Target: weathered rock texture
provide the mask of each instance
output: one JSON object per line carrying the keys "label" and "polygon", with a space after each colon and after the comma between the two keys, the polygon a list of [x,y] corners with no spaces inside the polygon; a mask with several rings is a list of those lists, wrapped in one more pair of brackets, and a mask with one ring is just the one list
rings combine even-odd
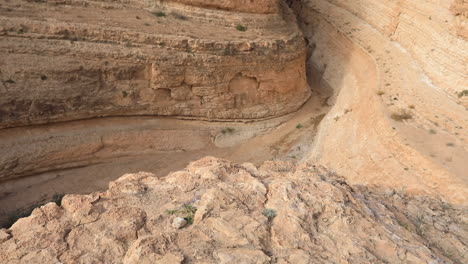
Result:
{"label": "weathered rock texture", "polygon": [[414,193],[428,193],[441,196],[452,202],[468,204],[468,128],[468,95],[468,43],[464,33],[466,29],[466,1],[434,1],[416,0],[412,1],[360,0],[355,1],[329,0],[290,1],[297,13],[309,45],[307,62],[313,80],[333,89],[334,95],[330,101],[334,106],[321,123],[314,147],[309,158],[345,176],[353,184],[372,184],[406,189]]}
{"label": "weathered rock texture", "polygon": [[227,10],[244,12],[255,13],[273,13],[278,12],[279,0],[234,0],[236,1],[228,0],[169,0],[169,1],[182,3],[195,6],[199,6],[207,8],[213,8]]}
{"label": "weathered rock texture", "polygon": [[[19,220],[9,229],[0,230],[0,263],[256,263],[466,263],[468,259],[466,248],[468,235],[466,211],[455,209],[441,202],[422,197],[410,197],[394,192],[385,194],[352,188],[340,177],[320,167],[308,164],[295,165],[283,162],[267,162],[258,169],[251,164],[232,164],[224,160],[208,157],[190,164],[186,170],[173,173],[161,179],[147,173],[128,174],[109,184],[109,190],[87,195],[68,195],[63,198],[61,207],[52,202],[34,210],[31,216]],[[184,217],[193,223],[181,229],[171,227],[175,217]]]}
{"label": "weathered rock texture", "polygon": [[[199,8],[166,1],[159,2],[135,1],[84,1],[13,1],[2,3],[0,10],[0,51],[2,59],[0,63],[0,128],[108,116],[151,115],[214,119],[257,119],[282,115],[298,109],[310,95],[304,71],[305,51],[303,37],[296,25],[294,15],[286,8],[279,8],[277,1],[251,1],[246,7],[262,14],[243,13],[242,2],[232,1],[217,2],[212,5],[235,11]],[[180,1],[202,6],[213,1]]]}

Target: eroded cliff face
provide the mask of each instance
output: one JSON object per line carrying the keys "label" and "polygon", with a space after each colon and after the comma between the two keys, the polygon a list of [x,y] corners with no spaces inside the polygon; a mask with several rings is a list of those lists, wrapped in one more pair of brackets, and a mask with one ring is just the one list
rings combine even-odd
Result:
{"label": "eroded cliff face", "polygon": [[[86,166],[94,162],[112,162],[111,158],[157,152],[161,155],[180,153],[174,160],[210,153],[220,153],[240,160],[301,159],[303,163],[271,161],[257,167],[250,163],[238,164],[210,157],[192,163],[184,170],[164,176],[144,172],[128,174],[109,184],[109,190],[85,195],[66,195],[63,200],[36,208],[29,217],[22,218],[7,229],[0,229],[0,262],[77,263],[467,263],[468,148],[467,83],[466,1],[369,1],[314,0],[286,1],[295,12],[307,41],[307,49],[291,12],[278,1],[224,1],[192,0],[156,1],[102,1],[56,1],[1,3],[2,94],[0,111],[0,146],[5,154],[0,156],[0,181],[14,182],[16,178],[36,173],[57,170],[42,179],[42,186],[61,177],[61,170],[75,166]],[[310,97],[304,65],[306,59],[309,84],[315,88],[316,97],[294,115],[245,124],[159,119],[154,116],[245,122],[279,116],[297,110]],[[6,188],[0,195],[0,199],[12,201],[7,210],[15,210],[17,195]],[[101,119],[95,117],[149,115],[151,119]],[[109,172],[102,168],[93,177]],[[60,123],[85,118],[93,120]],[[27,191],[35,186],[24,184]],[[47,125],[23,127],[32,124]]]}
{"label": "eroded cliff face", "polygon": [[[184,170],[159,178],[149,173],[128,174],[109,184],[109,190],[85,195],[66,195],[61,202],[61,206],[51,203],[36,209],[31,216],[18,221],[8,230],[0,229],[0,263],[246,263],[467,263],[466,246],[468,234],[466,228],[466,211],[453,208],[437,200],[420,197],[408,197],[400,193],[351,188],[342,178],[319,166],[281,162],[267,162],[257,169],[252,163],[234,164],[227,161],[208,157],[192,163]],[[189,222],[181,226],[179,220]]]}
{"label": "eroded cliff face", "polygon": [[169,0],[169,1],[182,3],[194,6],[198,6],[208,8],[222,9],[225,10],[236,11],[252,13],[274,13],[278,12],[279,8],[280,2],[279,0],[238,0],[234,1],[230,0],[215,0],[217,1],[209,0]]}
{"label": "eroded cliff face", "polygon": [[372,184],[394,188],[404,188],[413,193],[424,193],[443,197],[453,202],[466,204],[468,195],[467,163],[468,155],[468,118],[467,109],[468,67],[468,43],[464,32],[466,25],[466,1],[375,1],[306,0],[290,2],[298,15],[304,33],[309,42],[308,69],[313,81],[333,90],[334,96],[328,101],[333,107],[322,122],[309,158],[341,173],[353,184]]}
{"label": "eroded cliff face", "polygon": [[[238,8],[243,2],[224,1],[214,4],[210,1],[162,1],[158,2],[136,1],[115,2],[111,1],[75,1],[71,2],[43,1],[17,1],[2,3],[0,14],[0,49],[2,53],[1,68],[0,128],[57,122],[108,116],[134,116],[138,115],[171,116],[186,118],[236,120],[258,119],[282,115],[297,110],[310,96],[304,69],[305,53],[303,37],[296,25],[294,15],[286,8],[280,8],[278,1],[250,1],[245,8]],[[204,3],[236,12],[230,12],[213,8],[206,10]],[[242,13],[247,9],[261,14]],[[184,2],[192,5],[183,5],[173,2]]]}

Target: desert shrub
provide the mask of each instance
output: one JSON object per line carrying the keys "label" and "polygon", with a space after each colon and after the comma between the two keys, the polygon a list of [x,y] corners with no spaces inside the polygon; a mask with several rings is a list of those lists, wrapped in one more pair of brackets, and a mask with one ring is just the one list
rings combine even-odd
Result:
{"label": "desert shrub", "polygon": [[460,98],[466,96],[468,96],[468,90],[464,90],[460,92],[459,91],[458,96]]}
{"label": "desert shrub", "polygon": [[404,110],[400,110],[402,111],[392,113],[391,116],[392,119],[397,121],[402,122],[402,121],[412,119],[412,114],[408,111]]}
{"label": "desert shrub", "polygon": [[226,134],[230,134],[234,132],[235,130],[234,128],[228,127],[227,128],[223,128],[221,131],[221,133]]}
{"label": "desert shrub", "polygon": [[242,25],[237,25],[236,28],[237,30],[243,32],[247,31],[247,27]]}
{"label": "desert shrub", "polygon": [[157,17],[164,17],[167,15],[163,12],[161,11],[158,11],[151,13]]}
{"label": "desert shrub", "polygon": [[277,214],[275,210],[270,208],[266,208],[263,213],[263,215],[267,217],[269,219],[267,220],[272,220],[273,218],[277,216]]}

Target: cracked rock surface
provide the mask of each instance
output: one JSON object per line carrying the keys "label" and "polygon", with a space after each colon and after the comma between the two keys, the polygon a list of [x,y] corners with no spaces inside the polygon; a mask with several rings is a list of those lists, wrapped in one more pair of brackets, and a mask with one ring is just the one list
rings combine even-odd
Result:
{"label": "cracked rock surface", "polygon": [[[455,208],[448,204],[425,197],[410,197],[398,192],[383,192],[348,185],[342,178],[317,165],[280,162],[266,162],[258,168],[250,164],[235,164],[210,156],[189,164],[185,170],[172,173],[162,178],[143,172],[125,175],[109,184],[109,190],[85,195],[65,195],[59,207],[53,202],[34,210],[31,216],[19,220],[9,229],[0,229],[0,263],[292,263],[466,263],[468,259],[466,248],[467,240],[467,208]],[[175,229],[170,225],[176,217],[183,217],[189,223],[181,229]]]}

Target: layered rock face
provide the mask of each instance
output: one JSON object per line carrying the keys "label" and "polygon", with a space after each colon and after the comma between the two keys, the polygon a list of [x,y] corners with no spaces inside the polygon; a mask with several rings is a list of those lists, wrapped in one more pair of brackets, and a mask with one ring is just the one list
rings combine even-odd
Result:
{"label": "layered rock face", "polygon": [[278,12],[279,0],[238,0],[234,1],[230,0],[177,0],[169,0],[169,1],[182,3],[195,6],[199,6],[209,8],[214,8],[219,9],[236,11],[252,13],[273,13]]}
{"label": "layered rock face", "polygon": [[[296,110],[306,101],[310,94],[304,71],[305,52],[303,37],[296,25],[294,15],[286,8],[280,8],[278,1],[251,1],[243,8],[242,2],[226,1],[162,1],[158,2],[136,1],[101,1],[19,1],[2,3],[0,11],[1,90],[0,107],[0,128],[109,116],[152,115],[192,118],[241,120],[266,118],[285,114]],[[242,13],[248,9],[260,14]],[[212,9],[201,8],[207,6]]]}
{"label": "layered rock face", "polygon": [[332,89],[335,95],[328,102],[334,106],[321,123],[314,149],[308,157],[344,175],[353,184],[372,184],[397,188],[404,188],[414,193],[423,193],[442,196],[452,202],[468,204],[468,188],[467,168],[468,150],[468,115],[467,111],[468,87],[468,43],[466,37],[466,1],[385,1],[362,0],[356,1],[326,0],[306,0],[302,1],[290,1],[299,18],[304,33],[309,42],[308,57],[308,69],[313,81]]}
{"label": "layered rock face", "polygon": [[[209,157],[191,163],[185,170],[172,173],[162,179],[148,173],[128,174],[109,184],[109,190],[85,195],[66,195],[61,202],[61,207],[52,202],[34,210],[31,216],[21,219],[9,229],[0,229],[0,262],[5,263],[265,263],[466,263],[467,231],[464,227],[467,217],[466,211],[452,208],[442,202],[425,198],[409,197],[399,193],[386,193],[352,188],[340,177],[320,167],[309,164],[295,164],[283,162],[266,162],[259,168],[247,163],[241,165]],[[187,222],[185,226],[178,224]]]}

